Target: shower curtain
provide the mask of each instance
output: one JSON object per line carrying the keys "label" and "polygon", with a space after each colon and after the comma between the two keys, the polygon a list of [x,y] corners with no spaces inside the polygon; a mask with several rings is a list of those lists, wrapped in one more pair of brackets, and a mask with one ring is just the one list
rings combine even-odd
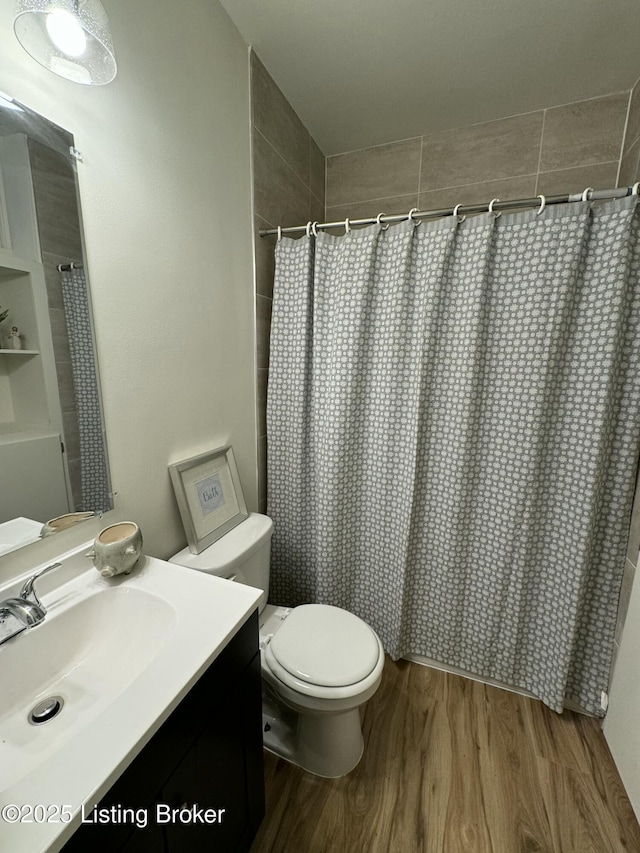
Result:
{"label": "shower curtain", "polygon": [[104,511],[111,508],[111,503],[97,374],[96,370],[90,308],[88,300],[86,278],[83,268],[74,268],[60,272],[65,317],[67,325],[71,364],[76,401],[81,471],[82,504],[74,506],[76,510]]}
{"label": "shower curtain", "polygon": [[268,446],[268,514],[273,518],[272,595],[277,604],[328,603],[349,609],[371,624],[394,659],[413,653],[530,691],[558,712],[569,698],[593,714],[603,715],[632,502],[640,437],[640,229],[635,197],[605,204],[576,203],[501,216],[489,213],[459,223],[455,217],[385,228],[376,225],[337,237],[325,233],[277,243],[267,414]]}

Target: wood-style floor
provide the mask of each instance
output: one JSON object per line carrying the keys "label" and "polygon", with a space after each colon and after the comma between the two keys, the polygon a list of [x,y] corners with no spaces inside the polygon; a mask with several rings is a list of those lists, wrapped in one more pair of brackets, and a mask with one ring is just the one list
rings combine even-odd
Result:
{"label": "wood-style floor", "polygon": [[381,687],[365,708],[363,727],[366,747],[362,761],[350,775],[334,781],[317,778],[265,752],[267,813],[250,853],[415,853],[640,853],[640,830],[597,721],[567,712],[559,716],[537,701],[409,662],[387,660]]}

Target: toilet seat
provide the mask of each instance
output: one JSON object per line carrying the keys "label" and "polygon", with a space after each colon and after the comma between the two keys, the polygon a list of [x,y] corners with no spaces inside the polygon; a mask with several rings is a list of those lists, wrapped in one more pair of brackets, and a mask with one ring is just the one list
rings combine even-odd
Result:
{"label": "toilet seat", "polygon": [[342,609],[328,605],[311,604],[294,608],[265,648],[265,661],[273,674],[282,682],[295,691],[320,698],[345,698],[358,695],[379,677],[384,661],[384,653],[379,639],[373,630],[360,618]]}

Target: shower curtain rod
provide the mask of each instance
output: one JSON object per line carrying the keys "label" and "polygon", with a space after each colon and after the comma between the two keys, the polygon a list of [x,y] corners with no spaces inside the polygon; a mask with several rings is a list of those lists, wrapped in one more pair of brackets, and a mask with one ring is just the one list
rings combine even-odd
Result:
{"label": "shower curtain rod", "polygon": [[68,264],[59,264],[56,269],[60,272],[67,271],[71,271],[77,269],[83,269],[83,264],[81,263],[72,262]]}
{"label": "shower curtain rod", "polygon": [[589,186],[581,193],[547,196],[540,195],[530,198],[502,201],[495,199],[488,203],[474,204],[423,211],[419,211],[415,208],[404,214],[390,215],[380,214],[376,217],[361,219],[348,219],[325,223],[309,223],[305,225],[264,229],[257,231],[260,237],[309,231],[314,225],[317,230],[343,226],[347,227],[373,224],[400,222],[409,218],[416,219],[439,218],[451,215],[460,215],[468,213],[479,213],[485,211],[499,211],[503,209],[538,207],[542,210],[547,205],[568,203],[582,201],[621,198],[638,193],[640,182],[631,187],[625,187],[602,190],[595,190]]}

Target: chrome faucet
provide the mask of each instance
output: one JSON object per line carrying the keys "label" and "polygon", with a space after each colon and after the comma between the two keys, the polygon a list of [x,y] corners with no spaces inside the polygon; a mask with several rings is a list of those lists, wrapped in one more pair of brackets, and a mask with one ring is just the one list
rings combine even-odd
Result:
{"label": "chrome faucet", "polygon": [[17,598],[10,598],[0,602],[0,644],[26,629],[38,625],[45,619],[46,609],[37,596],[35,589],[35,581],[45,573],[60,566],[62,563],[53,563],[38,571],[25,582]]}

